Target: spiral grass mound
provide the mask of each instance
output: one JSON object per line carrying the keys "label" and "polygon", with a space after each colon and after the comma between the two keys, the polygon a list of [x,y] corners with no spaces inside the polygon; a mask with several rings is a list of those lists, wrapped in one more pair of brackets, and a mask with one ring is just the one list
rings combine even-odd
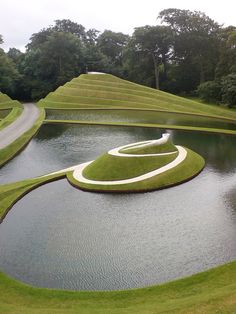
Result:
{"label": "spiral grass mound", "polygon": [[79,165],[72,173],[68,174],[68,180],[75,186],[84,190],[110,192],[140,192],[160,189],[176,185],[191,179],[199,173],[203,168],[205,163],[203,158],[196,153],[184,147],[175,145],[171,142],[169,133],[164,133],[160,139],[141,142],[131,144],[116,148],[109,151],[95,160]]}

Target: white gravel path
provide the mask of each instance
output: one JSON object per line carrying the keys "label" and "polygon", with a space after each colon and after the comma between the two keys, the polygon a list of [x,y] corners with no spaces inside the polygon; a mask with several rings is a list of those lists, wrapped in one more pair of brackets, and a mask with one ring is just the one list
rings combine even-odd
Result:
{"label": "white gravel path", "polygon": [[[186,149],[181,146],[176,146],[178,155],[173,161],[162,167],[139,176],[128,179],[120,180],[108,180],[110,181],[93,180],[85,178],[83,174],[83,170],[90,164],[94,161],[87,162],[74,166],[58,171],[42,176],[44,177],[55,174],[65,173],[69,171],[73,171],[73,177],[79,182],[94,185],[120,185],[133,183],[142,181],[153,177],[163,173],[177,166],[184,161],[187,155]],[[154,140],[139,142],[123,146],[113,149],[108,152],[110,155],[122,157],[142,157],[153,156],[168,155],[176,153],[176,151],[174,152],[158,154],[134,155],[121,153],[119,152],[121,149],[133,147],[143,147],[149,145],[158,144],[162,144],[166,142],[169,138],[169,134],[163,134],[161,139],[157,140]]]}
{"label": "white gravel path", "polygon": [[22,114],[13,122],[2,130],[0,132],[0,149],[2,149],[6,147],[12,143],[32,127],[39,116],[39,112],[40,112],[38,108],[35,104],[31,103],[23,104],[24,108]]}
{"label": "white gravel path", "polygon": [[187,153],[186,149],[180,146],[176,146],[177,149],[179,154],[178,155],[173,161],[166,165],[162,167],[142,175],[128,179],[120,180],[105,181],[93,180],[88,179],[83,176],[83,171],[92,161],[81,164],[76,167],[73,173],[73,177],[78,181],[83,183],[95,185],[120,185],[133,183],[142,181],[148,179],[165,172],[175,167],[185,160]]}
{"label": "white gravel path", "polygon": [[108,151],[108,154],[115,156],[124,157],[129,157],[127,158],[134,157],[138,157],[136,158],[142,157],[159,156],[176,154],[177,152],[175,151],[166,153],[146,154],[131,154],[123,153],[119,152],[122,150],[124,151],[132,148],[133,149],[146,147],[156,145],[158,146],[164,144],[168,141],[170,134],[166,133],[164,133],[160,139],[156,140],[152,140],[134,143],[132,144],[121,146],[117,148],[111,149],[112,150]]}

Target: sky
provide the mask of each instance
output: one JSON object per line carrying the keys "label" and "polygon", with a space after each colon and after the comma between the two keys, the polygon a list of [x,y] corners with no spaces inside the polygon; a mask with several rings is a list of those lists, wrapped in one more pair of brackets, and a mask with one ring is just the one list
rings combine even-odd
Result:
{"label": "sky", "polygon": [[53,24],[56,19],[69,19],[82,25],[87,29],[94,28],[102,32],[106,29],[131,35],[135,27],[147,25],[156,25],[158,22],[157,17],[159,12],[164,9],[173,8],[195,10],[203,12],[220,24],[224,24],[224,26],[232,25],[236,26],[236,0],[230,0],[219,1],[209,0],[199,0],[195,1],[185,0],[165,0],[163,1],[153,0],[59,0],[1,0],[0,13],[0,34],[3,35],[4,43],[1,47],[6,51],[11,47],[17,48],[23,51],[25,46],[29,41],[31,35]]}

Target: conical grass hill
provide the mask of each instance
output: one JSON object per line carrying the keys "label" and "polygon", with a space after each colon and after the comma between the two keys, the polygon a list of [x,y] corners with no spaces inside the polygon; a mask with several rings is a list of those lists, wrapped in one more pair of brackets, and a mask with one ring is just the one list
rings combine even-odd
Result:
{"label": "conical grass hill", "polygon": [[162,111],[184,113],[222,118],[236,119],[236,112],[227,110],[227,109],[216,106],[204,104],[176,96],[172,94],[157,90],[121,79],[109,74],[83,74],[78,77],[73,79],[49,94],[43,99],[39,101],[39,106],[50,109],[125,109],[148,110]]}

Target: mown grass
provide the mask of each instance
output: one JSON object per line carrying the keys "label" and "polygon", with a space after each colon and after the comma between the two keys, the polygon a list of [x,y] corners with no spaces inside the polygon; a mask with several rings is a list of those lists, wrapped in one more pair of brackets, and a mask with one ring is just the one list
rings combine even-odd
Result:
{"label": "mown grass", "polygon": [[110,180],[120,180],[132,178],[146,173],[159,168],[174,160],[177,156],[177,152],[170,155],[159,156],[143,157],[135,158],[137,157],[120,157],[111,155],[107,153],[98,158],[89,165],[84,169],[83,174],[86,178],[93,180],[103,180],[101,181]]}
{"label": "mown grass", "polygon": [[3,220],[3,219],[9,210],[14,204],[14,203],[22,197],[28,192],[37,187],[48,182],[61,178],[66,175],[63,173],[59,173],[61,174],[54,174],[42,177],[32,178],[34,179],[27,179],[22,181],[6,184],[4,185],[0,185],[0,197],[1,201],[0,212],[0,221]]}
{"label": "mown grass", "polygon": [[121,153],[132,154],[150,154],[167,153],[177,151],[177,149],[169,139],[166,143],[160,145],[155,143],[149,144],[148,146],[142,147],[134,147],[137,145],[131,145],[127,148],[121,149],[120,151]]}
{"label": "mown grass", "polygon": [[63,87],[59,87],[54,93],[50,93],[47,97],[39,102],[39,105],[46,108],[74,108],[83,106],[86,107],[110,107],[141,109],[153,109],[167,111],[202,115],[216,117],[220,118],[223,117],[236,120],[236,112],[225,108],[205,104],[170,94],[123,80],[111,75],[95,75],[86,74],[74,79],[70,82],[65,84]]}
{"label": "mown grass", "polygon": [[[187,152],[187,158],[177,166],[157,176],[137,182],[126,184],[108,185],[93,184],[89,184],[77,181],[73,176],[72,173],[68,173],[67,177],[69,181],[72,185],[77,187],[81,189],[92,191],[111,192],[139,192],[155,190],[162,189],[167,187],[176,185],[186,181],[192,178],[198,174],[203,168],[205,164],[204,160],[201,156],[194,152],[186,148]],[[113,171],[109,164],[109,162],[100,164],[99,159],[93,163],[94,167],[89,169],[89,173],[87,173],[86,168],[83,172],[84,176],[87,178],[95,180],[106,180],[107,177],[103,177],[102,170],[106,170],[105,171],[108,177],[112,171]],[[129,171],[124,164],[122,169],[118,168],[117,172],[115,172],[115,175],[119,176],[119,169],[122,173],[126,179],[126,171]],[[122,179],[122,176],[119,177]]]}
{"label": "mown grass", "polygon": [[119,126],[149,128],[154,128],[172,130],[179,130],[194,131],[212,133],[230,135],[236,135],[236,130],[232,130],[215,128],[203,127],[187,126],[168,124],[147,123],[125,122],[120,122],[112,121],[114,122],[104,121],[96,121],[86,120],[88,121],[80,120],[57,120],[48,119],[44,120],[45,125],[46,124],[70,124],[89,125],[93,125],[114,126]]}
{"label": "mown grass", "polygon": [[4,128],[13,122],[22,112],[23,108],[21,104],[17,101],[13,100],[7,95],[0,92],[0,109],[11,109],[10,113],[0,121],[0,130]]}
{"label": "mown grass", "polygon": [[[139,314],[162,313],[236,313],[236,261],[190,277],[162,285],[127,291],[99,292],[76,292],[34,288],[10,278],[4,274],[0,272],[0,313],[22,313],[26,314],[37,313],[110,313],[135,313]],[[197,103],[164,93],[164,99],[149,107],[143,103],[116,100],[112,104],[109,98],[106,103],[101,98],[101,103],[94,102],[94,99],[89,99],[88,103],[75,102],[69,103],[61,101],[52,101],[46,98],[40,102],[41,107],[54,108],[107,108],[126,108],[132,110],[132,108],[145,109],[192,113],[205,116],[211,116],[232,119],[236,119],[236,112],[212,106],[201,106]],[[153,92],[157,98],[159,92],[106,75],[85,75],[66,84],[70,87],[91,89],[98,91],[106,87],[108,91],[115,90],[126,95],[128,90],[134,96],[136,91],[138,96],[146,96],[150,97]],[[45,178],[36,178],[12,184],[0,188],[0,197],[1,201],[0,214],[2,218],[15,201],[30,190],[45,182]],[[191,127],[184,127],[185,130],[192,130],[236,135],[236,131],[218,129]],[[184,129],[180,126],[174,126],[127,123],[126,126],[153,127],[175,129]],[[187,169],[199,169],[205,164],[200,158],[197,163],[188,159]],[[124,123],[97,123],[93,121],[70,121],[70,123],[108,125],[124,125]],[[179,168],[178,173],[172,174],[176,177],[183,175],[183,169]],[[67,176],[74,185],[71,171]],[[149,187],[156,182],[146,180]],[[162,184],[168,183],[167,178],[162,178]],[[5,108],[10,108],[5,98]],[[59,120],[58,123],[67,123],[68,121]],[[170,184],[172,175],[170,172],[169,182]],[[186,169],[184,176],[190,172]],[[56,121],[45,121],[51,123]],[[146,188],[142,185],[141,189]]]}
{"label": "mown grass", "polygon": [[119,314],[135,313],[140,314],[163,313],[234,313],[236,310],[236,261],[193,276],[161,285],[140,289],[121,291],[100,292],[82,291],[63,291],[48,289],[35,288],[19,282],[0,272],[0,313],[22,313],[26,314],[37,313],[49,314],[53,313],[67,313],[96,314],[100,313]]}
{"label": "mown grass", "polygon": [[24,147],[30,140],[35,134],[38,130],[43,122],[45,117],[45,111],[42,109],[40,109],[40,114],[38,118],[32,128],[26,132],[16,140],[12,143],[3,149],[0,150],[0,166],[2,166],[8,161],[16,155],[20,150],[24,148]]}
{"label": "mown grass", "polygon": [[21,107],[21,106],[20,102],[16,101],[17,100],[12,100],[9,96],[0,92],[0,109],[6,109],[16,107]]}
{"label": "mown grass", "polygon": [[1,130],[16,120],[21,114],[23,110],[23,108],[19,107],[14,107],[6,117],[1,120],[0,125],[0,130]]}

